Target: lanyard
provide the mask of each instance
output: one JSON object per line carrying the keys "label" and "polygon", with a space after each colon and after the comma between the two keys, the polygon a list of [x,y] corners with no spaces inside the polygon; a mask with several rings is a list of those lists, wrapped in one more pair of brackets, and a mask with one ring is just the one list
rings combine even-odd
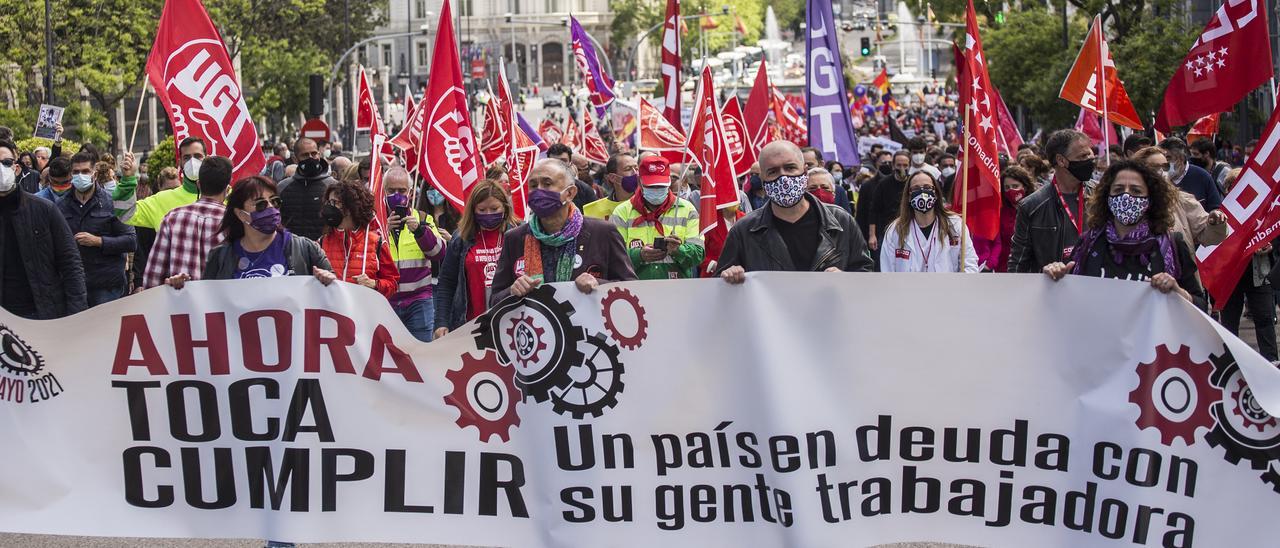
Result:
{"label": "lanyard", "polygon": [[[922,231],[913,219],[912,224],[916,229],[913,234],[917,247],[922,253],[923,263],[922,272],[928,272],[929,263],[934,242],[936,241],[938,227],[934,227],[928,239],[929,245],[927,249],[920,243],[919,235]],[[938,221],[936,219],[933,225],[937,225]]]}
{"label": "lanyard", "polygon": [[1084,185],[1081,185],[1080,190],[1077,194],[1077,200],[1078,212],[1074,216],[1066,203],[1062,193],[1058,188],[1055,181],[1055,191],[1063,208],[1072,224],[1077,230],[1078,235],[1083,235],[1083,229],[1084,206],[1085,200],[1083,194]]}

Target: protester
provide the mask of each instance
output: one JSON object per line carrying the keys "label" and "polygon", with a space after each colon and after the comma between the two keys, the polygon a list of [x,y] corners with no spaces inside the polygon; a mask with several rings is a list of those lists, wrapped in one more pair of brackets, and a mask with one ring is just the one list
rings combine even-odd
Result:
{"label": "protester", "polygon": [[140,287],[149,288],[161,285],[170,277],[182,275],[189,279],[200,279],[204,272],[204,267],[212,249],[222,243],[224,234],[219,228],[227,212],[223,202],[233,173],[233,166],[228,158],[220,156],[209,156],[201,163],[198,179],[201,197],[194,203],[174,209],[166,215],[162,221],[146,263]]}
{"label": "protester", "polygon": [[29,159],[24,163],[23,158],[27,153],[20,156],[15,145],[8,141],[0,141],[3,145],[0,149],[0,170],[16,169],[17,184],[20,190],[29,193],[36,193],[40,191],[39,184],[39,172],[26,164],[34,161]]}
{"label": "protester", "polygon": [[[78,153],[73,158],[72,192],[57,201],[57,208],[65,221],[77,245],[84,274],[87,306],[92,307],[117,299],[125,294],[128,281],[125,274],[126,254],[135,251],[137,243],[134,229],[124,223],[114,214],[110,191],[85,172],[93,162],[93,157],[85,153]],[[99,166],[109,171],[109,165],[99,161]]]}
{"label": "protester", "polygon": [[581,210],[587,205],[596,200],[603,197],[599,187],[595,182],[591,168],[592,162],[583,155],[579,154],[572,154],[571,158],[571,162],[575,169],[576,176],[575,187],[577,185],[579,194],[574,199],[575,204]]}
{"label": "protester", "polygon": [[862,235],[849,214],[838,207],[823,204],[805,192],[807,185],[803,156],[798,146],[788,141],[774,141],[762,148],[759,155],[762,184],[770,200],[769,206],[752,212],[730,229],[716,273],[731,284],[744,282],[746,271],[791,271],[862,272],[871,270],[872,262]]}
{"label": "protester", "polygon": [[1055,281],[1069,273],[1089,276],[1146,282],[1162,293],[1174,292],[1201,308],[1205,308],[1205,294],[1198,279],[1196,263],[1188,246],[1177,233],[1171,231],[1173,202],[1176,198],[1171,187],[1159,175],[1142,163],[1126,159],[1109,167],[1090,198],[1086,231],[1067,262],[1056,261],[1043,267],[1042,271]]}
{"label": "protester", "polygon": [[1223,196],[1218,185],[1206,170],[1188,163],[1188,151],[1186,143],[1181,139],[1174,137],[1163,139],[1159,146],[1169,161],[1168,180],[1180,189],[1194,196],[1200,203],[1206,211],[1215,211],[1221,204]]}
{"label": "protester", "polygon": [[1050,135],[1045,147],[1049,162],[1055,167],[1052,181],[1019,202],[1007,268],[1011,272],[1039,272],[1047,265],[1068,260],[1085,229],[1085,209],[1088,191],[1085,185],[1093,176],[1096,158],[1090,138],[1082,132],[1069,129],[1057,130]]}
{"label": "protester", "polygon": [[[1239,335],[1240,324],[1246,302],[1254,328],[1258,351],[1266,359],[1273,362],[1280,358],[1277,351],[1276,320],[1276,299],[1270,279],[1275,270],[1277,251],[1272,243],[1267,243],[1253,254],[1249,266],[1245,268],[1238,283],[1221,310],[1221,322],[1232,334]],[[1228,191],[1238,179],[1241,169],[1233,169],[1228,172],[1224,181]]]}
{"label": "protester", "polygon": [[868,213],[869,217],[868,221],[869,229],[867,240],[869,248],[874,251],[878,251],[887,227],[898,215],[901,198],[904,192],[907,179],[911,171],[911,154],[903,149],[893,155],[892,174],[882,178],[875,184],[875,190],[870,202]]}
{"label": "protester", "polygon": [[[1177,197],[1174,206],[1174,231],[1179,233],[1185,241],[1194,249],[1202,246],[1215,245],[1222,242],[1227,237],[1227,219],[1225,213],[1218,209],[1207,213],[1196,197],[1173,186],[1171,190]],[[1133,153],[1132,159],[1144,164],[1167,181],[1169,162],[1163,150],[1157,147],[1147,147]]]}
{"label": "protester", "polygon": [[456,231],[460,220],[460,215],[452,204],[448,202],[442,193],[432,187],[423,192],[427,205],[427,212],[434,221],[436,229],[447,239]]}
{"label": "protester", "polygon": [[[55,204],[25,192],[17,187],[18,166],[0,166],[0,258],[0,307],[17,316],[30,319],[53,319],[71,315],[86,308],[85,276],[74,236]],[[16,146],[10,142],[0,142],[0,150],[16,151]]]}
{"label": "protester", "polygon": [[1151,138],[1142,133],[1134,133],[1124,139],[1122,149],[1126,158],[1130,157],[1139,150],[1152,146],[1154,143]]}
{"label": "protester", "polygon": [[[859,228],[866,237],[870,238],[873,234],[870,230],[874,195],[882,179],[893,175],[894,165],[894,153],[882,150],[873,156],[874,162],[874,170],[871,174],[869,179],[859,187],[856,200],[855,220]],[[872,258],[878,261],[878,253]]]}
{"label": "protester", "polygon": [[288,146],[281,142],[277,142],[272,149],[272,156],[268,157],[264,168],[262,174],[270,178],[278,184],[286,178],[285,169],[289,162]]}
{"label": "protester", "polygon": [[639,164],[641,191],[632,195],[629,201],[621,203],[610,216],[621,236],[638,279],[673,279],[698,277],[698,268],[705,256],[705,246],[701,235],[698,207],[672,193],[668,161],[657,155],[647,155]]}
{"label": "protester", "polygon": [[919,171],[927,171],[936,180],[941,179],[941,173],[939,169],[927,163],[927,142],[921,137],[917,136],[910,139],[907,144],[906,149],[909,153],[909,159],[910,165],[908,174],[913,174]]}
{"label": "protester", "polygon": [[126,219],[135,215],[139,188],[139,178],[137,172],[137,165],[132,153],[126,151],[121,160],[121,176],[119,181],[109,180],[114,173],[109,170],[100,168],[95,176],[95,182],[102,186],[111,197],[113,214],[122,219]]}
{"label": "protester", "polygon": [[389,245],[374,225],[374,198],[366,186],[355,182],[340,182],[326,186],[320,215],[325,225],[323,236],[319,242],[338,280],[357,284],[374,290],[388,298],[397,291],[399,279],[399,273],[390,251]]}
{"label": "protester", "polygon": [[390,254],[399,272],[396,292],[389,298],[392,307],[410,333],[423,342],[430,342],[434,325],[433,292],[433,264],[446,255],[446,237],[439,232],[432,217],[410,206],[411,177],[404,168],[397,166],[390,169],[382,176],[388,215],[387,221],[390,239]]}
{"label": "protester", "polygon": [[279,197],[283,202],[280,208],[283,226],[292,233],[316,241],[323,235],[325,227],[320,215],[324,202],[325,188],[337,182],[331,174],[329,164],[324,158],[315,140],[303,137],[294,142],[294,157],[298,162],[296,172],[279,184]]}
{"label": "protester", "polygon": [[1028,171],[1019,166],[1010,166],[1001,172],[1002,186],[999,248],[996,262],[991,269],[996,272],[1007,272],[1013,234],[1015,230],[1017,207],[1026,196],[1032,194],[1039,188]]}
{"label": "protester", "polygon": [[835,180],[834,175],[825,169],[820,167],[815,167],[807,170],[806,174],[808,179],[806,190],[805,191],[817,198],[821,203],[835,205]]}
{"label": "protester", "polygon": [[636,276],[623,244],[621,236],[613,224],[597,219],[586,218],[573,202],[577,192],[571,167],[558,160],[545,159],[536,163],[529,176],[528,203],[532,213],[526,224],[506,232],[493,282],[490,303],[497,303],[511,294],[521,298],[543,283],[573,281],[580,292],[590,293],[602,282],[635,280]]}
{"label": "protester", "polygon": [[961,217],[947,210],[942,199],[941,184],[926,171],[922,170],[910,176],[906,190],[901,199],[898,216],[886,229],[880,252],[880,268],[882,272],[958,272],[975,273],[979,271],[979,262],[971,236],[965,234]]}
{"label": "protester", "polygon": [[[71,193],[72,189],[72,167],[70,159],[59,155],[50,161],[47,176],[47,184],[33,195],[55,204],[59,199]],[[89,167],[86,174],[92,174],[92,165],[96,160],[96,156],[89,161]],[[5,150],[1,146],[0,150]]]}
{"label": "protester", "polygon": [[[200,196],[198,178],[202,162],[206,155],[205,143],[198,137],[189,137],[182,140],[179,144],[180,163],[182,175],[181,185],[172,189],[161,191],[144,199],[136,201],[131,214],[127,208],[122,214],[122,220],[136,228],[138,243],[138,250],[134,257],[134,264],[146,264],[159,227],[164,217],[173,209],[194,203]],[[142,278],[140,269],[134,268],[134,282],[135,292],[145,288],[145,282]]]}
{"label": "protester", "polygon": [[[618,206],[631,200],[639,186],[640,175],[636,158],[629,153],[624,152],[612,155],[606,164],[603,179],[605,183],[605,197],[587,204],[583,209],[584,215],[594,218],[608,220]],[[670,181],[665,182],[670,187]],[[663,177],[667,176],[664,170]]]}
{"label": "protester", "polygon": [[1217,159],[1218,151],[1211,139],[1202,138],[1190,143],[1188,162],[1191,165],[1207,171],[1218,186],[1220,192],[1224,197],[1227,193],[1227,187],[1226,180],[1231,169],[1228,163]]}
{"label": "protester", "polygon": [[[259,175],[236,181],[226,201],[226,210],[218,229],[225,240],[210,252],[200,279],[217,280],[264,278],[297,275],[312,275],[325,286],[331,284],[336,278],[324,253],[316,242],[290,232],[281,225],[277,187],[270,179]],[[166,284],[180,290],[190,277],[185,273],[180,273],[166,279]]]}
{"label": "protester", "polygon": [[[801,150],[804,156],[806,173],[815,168],[822,168],[824,159],[821,151],[813,147],[802,147]],[[851,214],[853,213],[852,203],[843,188],[833,184],[833,192],[835,196],[835,200],[834,204],[844,209]]]}
{"label": "protester", "polygon": [[433,297],[435,338],[439,338],[477,317],[487,309],[499,258],[503,248],[504,232],[518,225],[513,206],[505,185],[489,180],[482,180],[473,187],[466,204],[457,232],[449,242]]}

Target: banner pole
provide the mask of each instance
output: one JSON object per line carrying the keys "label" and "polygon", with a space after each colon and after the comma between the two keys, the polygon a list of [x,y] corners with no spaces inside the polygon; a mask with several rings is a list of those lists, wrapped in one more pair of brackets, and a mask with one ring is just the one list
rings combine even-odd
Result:
{"label": "banner pole", "polygon": [[[1102,107],[1102,119],[1101,130],[1103,138],[1103,148],[1098,155],[1103,157],[1104,165],[1110,166],[1109,151],[1110,141],[1109,139],[1111,126],[1109,119],[1106,84],[1105,65],[1106,61],[1099,51],[1099,85]],[[1100,45],[1104,43],[1101,18],[1098,17],[1094,26],[1098,35],[1098,44]]]}
{"label": "banner pole", "polygon": [[149,84],[149,78],[145,76],[143,77],[144,84],[140,96],[137,110],[135,116],[133,128],[131,132],[130,138],[128,143],[127,152],[132,152],[135,141],[139,123]]}
{"label": "banner pole", "polygon": [[966,237],[968,237],[967,228],[968,188],[970,167],[969,160],[970,117],[972,101],[965,104],[963,120],[964,127],[963,142],[963,163],[962,181],[961,208],[962,222],[958,270],[962,272],[966,257]]}

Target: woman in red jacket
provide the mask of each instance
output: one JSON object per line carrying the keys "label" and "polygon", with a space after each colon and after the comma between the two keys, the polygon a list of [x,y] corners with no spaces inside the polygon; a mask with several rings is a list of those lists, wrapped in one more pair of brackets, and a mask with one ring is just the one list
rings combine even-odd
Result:
{"label": "woman in red jacket", "polygon": [[389,245],[377,229],[371,225],[374,221],[374,198],[368,189],[362,184],[354,182],[341,182],[330,185],[324,192],[323,197],[325,202],[320,213],[326,226],[324,233],[319,242],[339,280],[358,284],[375,290],[387,297],[395,293],[398,285],[399,273],[390,253]]}

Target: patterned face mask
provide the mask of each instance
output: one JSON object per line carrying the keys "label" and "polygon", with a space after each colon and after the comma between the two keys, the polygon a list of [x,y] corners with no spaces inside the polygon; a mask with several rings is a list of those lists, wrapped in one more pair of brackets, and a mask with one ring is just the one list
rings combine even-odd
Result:
{"label": "patterned face mask", "polygon": [[789,208],[794,206],[802,199],[807,187],[807,174],[800,175],[782,175],[772,181],[763,181],[763,187],[768,198],[774,203],[783,208]]}
{"label": "patterned face mask", "polygon": [[1145,216],[1150,204],[1150,199],[1147,197],[1139,197],[1127,193],[1108,197],[1108,202],[1109,208],[1116,220],[1121,224],[1127,226],[1136,224]]}
{"label": "patterned face mask", "polygon": [[932,210],[936,203],[936,195],[932,189],[924,188],[920,188],[911,192],[909,202],[912,208],[919,212],[924,213]]}

